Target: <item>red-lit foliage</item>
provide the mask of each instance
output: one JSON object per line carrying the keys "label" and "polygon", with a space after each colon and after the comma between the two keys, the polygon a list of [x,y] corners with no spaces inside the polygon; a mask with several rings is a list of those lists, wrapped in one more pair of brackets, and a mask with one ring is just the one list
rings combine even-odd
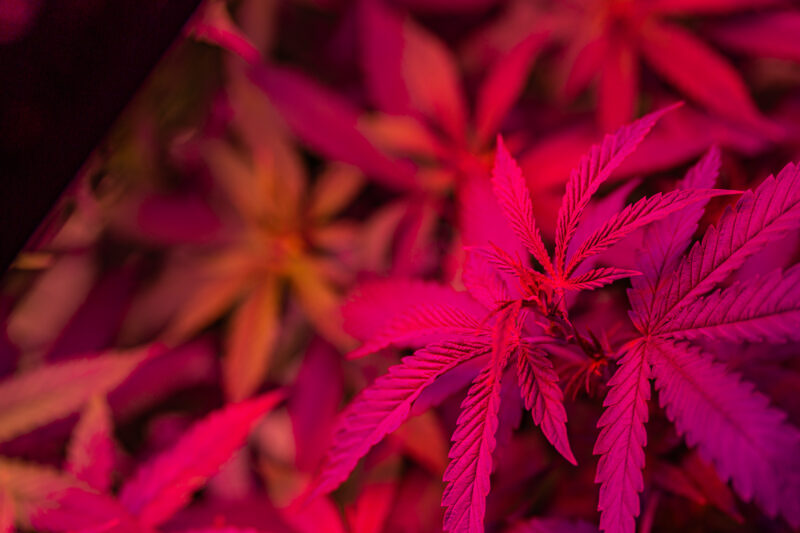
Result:
{"label": "red-lit foliage", "polygon": [[[781,532],[800,528],[800,363],[800,166],[785,162],[800,158],[800,87],[797,6],[783,0],[398,0],[316,1],[208,0],[62,200],[37,249],[23,250],[4,282],[0,347],[0,531],[304,533],[498,532],[539,533],[666,531]],[[13,15],[0,16],[8,41],[24,30]]]}

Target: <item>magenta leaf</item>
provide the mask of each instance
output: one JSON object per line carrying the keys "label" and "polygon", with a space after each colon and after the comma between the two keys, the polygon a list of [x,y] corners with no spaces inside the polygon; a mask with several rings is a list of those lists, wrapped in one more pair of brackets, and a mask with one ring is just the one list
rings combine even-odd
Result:
{"label": "magenta leaf", "polygon": [[629,125],[620,128],[616,133],[605,136],[601,144],[593,146],[588,154],[582,157],[577,167],[571,172],[563,201],[558,213],[556,233],[556,269],[560,272],[564,271],[567,250],[580,220],[582,213],[592,196],[603,182],[607,180],[611,174],[640,143],[662,115],[673,108],[666,108],[646,116]]}
{"label": "magenta leaf", "polygon": [[628,348],[619,360],[618,369],[609,382],[610,389],[604,402],[605,410],[598,423],[601,430],[592,453],[600,455],[595,482],[601,484],[598,508],[601,512],[600,529],[609,533],[633,533],[635,529],[635,519],[640,513],[639,494],[644,488],[642,471],[645,463],[644,448],[647,442],[645,424],[648,419],[647,401],[650,397],[650,369],[646,355],[646,344],[639,342]]}
{"label": "magenta leaf", "polygon": [[769,126],[754,103],[740,74],[726,59],[682,27],[663,21],[654,22],[642,34],[644,38],[640,41],[641,53],[653,69],[694,99],[715,112],[767,133],[771,132]]}
{"label": "magenta leaf", "polygon": [[465,292],[459,292],[436,283],[414,280],[391,279],[365,282],[357,286],[343,306],[344,326],[347,332],[360,339],[369,339],[379,331],[384,330],[391,321],[401,314],[407,313],[419,306],[434,302],[458,309],[470,315],[480,315],[484,309]]}
{"label": "magenta leaf", "polygon": [[250,74],[255,84],[265,92],[297,136],[312,148],[333,159],[352,164],[393,188],[406,189],[414,186],[413,170],[408,164],[392,160],[377,148],[358,129],[359,112],[336,94],[322,87],[298,72],[278,67],[263,66],[251,70]]}
{"label": "magenta leaf", "polygon": [[394,318],[372,339],[357,349],[348,354],[348,358],[359,358],[376,352],[392,345],[407,345],[427,339],[435,339],[443,336],[454,335],[467,337],[481,334],[482,328],[478,318],[456,307],[432,303],[419,306]]}
{"label": "magenta leaf", "polygon": [[622,211],[614,216],[585,240],[575,254],[569,259],[569,263],[566,269],[567,274],[572,273],[582,261],[607,249],[634,231],[651,223],[662,219],[679,210],[698,202],[707,202],[709,198],[716,196],[736,193],[732,191],[710,189],[687,189],[674,191],[665,194],[659,193],[651,197],[643,198],[634,204],[626,206]]}
{"label": "magenta leaf", "polygon": [[[640,327],[640,321],[650,319],[656,292],[664,281],[674,270],[677,263],[689,244],[696,231],[705,206],[705,202],[698,202],[647,227],[643,244],[638,255],[639,259],[638,264],[642,276],[632,280],[633,289],[628,293],[634,312],[635,323]],[[678,185],[678,189],[682,190],[694,188],[713,188],[719,172],[721,154],[718,148],[711,148],[701,160],[690,169]]]}
{"label": "magenta leaf", "polygon": [[485,144],[499,128],[502,120],[517,99],[524,86],[529,71],[538,53],[546,43],[546,37],[544,33],[533,32],[506,54],[497,60],[480,86],[477,100],[476,121],[477,136],[479,144]]}
{"label": "magenta leaf", "polygon": [[702,457],[714,463],[717,471],[723,479],[730,479],[738,495],[747,502],[754,498],[770,517],[780,513],[795,527],[800,523],[800,478],[796,475],[800,466],[800,431],[787,424],[783,413],[769,406],[766,397],[754,391],[751,385],[742,382],[698,349],[685,344],[658,341],[650,345],[649,354],[661,406],[666,409],[667,416],[674,422],[679,433],[684,434],[689,446],[697,446]]}
{"label": "magenta leaf", "polygon": [[549,273],[554,273],[553,267],[545,247],[539,230],[536,226],[530,197],[527,186],[520,169],[504,145],[502,138],[498,136],[495,162],[492,174],[492,180],[494,193],[514,232],[527,249],[545,269]]}
{"label": "magenta leaf", "polygon": [[797,39],[797,33],[800,29],[800,12],[787,10],[761,13],[750,13],[739,19],[713,26],[709,30],[710,36],[729,49],[746,53],[761,57],[772,57],[789,60],[800,61],[800,44]]}
{"label": "magenta leaf", "polygon": [[401,363],[390,368],[389,373],[379,378],[360,395],[346,410],[336,432],[320,476],[315,485],[314,494],[326,493],[334,489],[348,477],[360,458],[389,433],[397,429],[408,416],[413,403],[425,389],[446,372],[471,359],[487,353],[490,349],[488,344],[478,342],[448,343],[433,344],[418,350],[411,356],[405,357]]}
{"label": "magenta leaf", "polygon": [[717,291],[706,297],[701,298],[683,308],[664,326],[658,329],[657,333],[674,337],[694,339],[699,336],[735,342],[769,342],[778,343],[790,340],[800,340],[800,266],[796,266],[784,273],[778,271],[745,283],[740,282],[729,288]]}
{"label": "magenta leaf", "polygon": [[98,529],[103,531],[107,529],[116,533],[133,533],[142,530],[131,515],[111,497],[97,492],[73,477],[49,467],[15,460],[0,459],[0,473],[3,477],[3,487],[13,501],[11,512],[14,520],[21,529],[30,527],[39,531],[65,532]]}
{"label": "magenta leaf", "polygon": [[151,526],[159,525],[187,503],[193,492],[199,488],[243,445],[255,423],[282,400],[282,393],[272,392],[250,400],[231,405],[213,413],[190,428],[172,448],[158,456],[140,468],[134,476],[125,483],[120,493],[120,501],[128,510],[139,518],[143,524]]}
{"label": "magenta leaf", "polygon": [[517,364],[518,381],[526,409],[530,410],[535,424],[541,427],[544,434],[547,439],[565,459],[576,466],[577,462],[570,448],[566,428],[567,415],[563,405],[563,394],[558,384],[558,377],[551,362],[542,351],[527,343],[521,343]]}
{"label": "magenta leaf", "polygon": [[790,163],[776,177],[769,176],[754,192],[747,191],[739,200],[734,208],[726,210],[717,225],[708,228],[701,243],[696,243],[689,253],[678,265],[676,270],[663,287],[663,297],[655,305],[652,327],[657,320],[661,326],[668,320],[670,315],[707,292],[743,263],[746,258],[763,248],[768,242],[800,227],[800,168]]}
{"label": "magenta leaf", "polygon": [[0,383],[0,441],[6,440],[66,416],[77,410],[94,395],[103,395],[115,388],[143,361],[151,354],[151,348],[121,353],[109,353],[86,359],[81,359],[45,366],[6,380]]}
{"label": "magenta leaf", "polygon": [[494,357],[489,364],[474,381],[461,407],[462,411],[458,419],[449,456],[451,460],[444,475],[446,485],[442,499],[442,505],[446,507],[444,519],[444,531],[455,532],[482,533],[486,502],[486,497],[490,488],[490,476],[492,468],[492,453],[495,447],[500,401],[502,367],[498,369],[497,362]]}

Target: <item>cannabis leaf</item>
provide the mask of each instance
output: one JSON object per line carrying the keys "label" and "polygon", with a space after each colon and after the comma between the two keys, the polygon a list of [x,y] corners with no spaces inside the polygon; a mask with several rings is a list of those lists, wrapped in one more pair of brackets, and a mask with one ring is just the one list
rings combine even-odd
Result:
{"label": "cannabis leaf", "polygon": [[714,114],[731,119],[768,136],[774,136],[779,132],[761,113],[753,100],[743,77],[726,56],[680,24],[680,19],[691,17],[702,20],[709,36],[723,47],[761,57],[776,57],[797,60],[800,50],[792,36],[800,24],[797,9],[777,9],[750,14],[749,9],[787,6],[781,2],[756,2],[725,0],[707,2],[665,1],[613,3],[602,0],[590,0],[574,6],[549,1],[526,4],[509,4],[507,14],[476,36],[476,46],[484,40],[494,40],[500,52],[534,37],[554,45],[562,51],[560,98],[569,101],[575,98],[596,80],[597,120],[606,132],[630,121],[647,86],[641,73],[644,65],[679,92]]}
{"label": "cannabis leaf", "polygon": [[184,505],[195,490],[201,486],[244,443],[254,424],[283,399],[280,392],[271,392],[255,398],[229,406],[208,416],[189,429],[173,447],[139,468],[136,474],[124,484],[120,492],[120,502],[145,525],[155,526],[163,522]]}
{"label": "cannabis leaf", "polygon": [[[770,242],[800,227],[800,170],[790,163],[776,177],[770,176],[754,191],[747,191],[693,247],[681,258],[702,211],[696,208],[679,219],[668,219],[650,227],[646,242],[655,242],[640,253],[641,278],[633,278],[629,296],[633,310],[630,315],[641,336],[623,350],[605,402],[606,410],[598,425],[603,428],[593,451],[601,456],[595,481],[600,482],[601,529],[611,532],[632,532],[639,512],[639,494],[643,489],[642,476],[650,376],[654,377],[661,405],[689,446],[697,446],[701,457],[713,463],[721,478],[730,481],[742,500],[754,500],[770,515],[782,514],[791,524],[800,524],[800,462],[800,432],[786,422],[784,413],[768,405],[768,400],[698,346],[677,341],[702,337],[717,340],[780,342],[796,338],[800,297],[796,290],[798,271],[796,267],[708,293],[721,284],[732,271]],[[714,150],[684,178],[683,187],[714,182],[720,159]]]}
{"label": "cannabis leaf", "polygon": [[[444,477],[446,484],[442,502],[445,507],[444,530],[482,532],[500,409],[502,379],[509,363],[516,366],[521,398],[548,440],[569,462],[576,463],[568,441],[563,396],[542,333],[561,331],[560,341],[590,345],[570,322],[562,291],[591,289],[638,272],[606,266],[573,276],[575,268],[590,257],[640,227],[662,219],[687,206],[729,192],[710,189],[691,189],[643,200],[624,209],[590,235],[566,269],[566,250],[591,196],[648,132],[665,110],[652,114],[610,136],[591,150],[571,176],[560,215],[556,243],[556,261],[550,259],[534,219],[530,196],[519,168],[500,139],[491,180],[495,196],[514,234],[545,271],[539,272],[507,250],[493,245],[468,248],[463,281],[473,299],[449,289],[428,284],[388,281],[366,287],[344,307],[348,322],[363,316],[364,324],[352,323],[365,342],[355,355],[365,355],[392,345],[421,345],[417,350],[364,390],[345,412],[316,485],[315,494],[330,491],[346,479],[361,457],[388,433],[396,429],[409,414],[416,399],[446,373],[473,359],[480,361],[482,369],[474,379],[461,408]],[[643,348],[631,351],[631,368],[642,377],[638,384],[647,383]],[[638,387],[626,409],[640,417],[646,391]],[[632,440],[627,454],[638,453],[643,463],[642,441]],[[386,309],[395,315],[387,318]]]}
{"label": "cannabis leaf", "polygon": [[80,359],[41,367],[0,383],[0,441],[9,439],[43,425],[66,416],[79,409],[94,395],[104,395],[118,385],[143,361],[153,353],[154,348],[144,348],[124,353],[107,353],[92,358]]}
{"label": "cannabis leaf", "polygon": [[75,428],[67,452],[67,459],[64,469],[75,477],[99,492],[107,492],[112,482],[112,475],[115,464],[115,443],[113,439],[113,431],[111,413],[107,404],[102,396],[95,396],[87,403]]}

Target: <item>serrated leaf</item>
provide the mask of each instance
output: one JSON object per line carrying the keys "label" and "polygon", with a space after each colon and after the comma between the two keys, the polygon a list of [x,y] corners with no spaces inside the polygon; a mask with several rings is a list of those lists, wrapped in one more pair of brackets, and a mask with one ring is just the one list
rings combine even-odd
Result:
{"label": "serrated leaf", "polygon": [[347,358],[359,358],[370,354],[392,345],[406,345],[443,336],[460,336],[467,337],[481,335],[482,327],[478,317],[469,314],[458,308],[441,304],[432,303],[421,305],[402,314],[393,319],[369,341],[349,354]]}
{"label": "serrated leaf", "polygon": [[786,423],[784,414],[770,406],[766,397],[754,391],[751,385],[742,382],[698,349],[685,344],[677,344],[667,341],[656,341],[650,345],[648,356],[652,365],[660,403],[680,434],[684,435],[689,446],[697,446],[701,457],[714,463],[717,471],[724,480],[731,480],[738,495],[745,501],[755,500],[768,515],[782,514],[794,527],[800,523],[800,431]]}
{"label": "serrated leaf", "polygon": [[669,320],[669,316],[709,291],[743,263],[746,258],[763,248],[768,242],[800,227],[800,167],[790,163],[775,177],[770,176],[753,192],[748,191],[739,199],[734,208],[726,210],[717,225],[709,227],[700,243],[696,243],[688,254],[678,265],[675,271],[665,284],[653,312],[650,327],[661,326]]}
{"label": "serrated leaf", "polygon": [[563,282],[559,286],[569,290],[581,291],[584,290],[590,290],[602,287],[615,281],[620,279],[624,279],[640,275],[639,271],[622,269],[614,267],[600,267],[589,271]]}
{"label": "serrated leaf", "polygon": [[519,386],[526,409],[530,410],[535,424],[541,427],[542,431],[547,439],[563,457],[573,464],[577,464],[569,444],[566,428],[567,415],[563,405],[563,394],[558,384],[558,376],[555,371],[552,363],[543,352],[537,351],[535,347],[522,343],[518,357],[517,371]]}
{"label": "serrated leaf", "polygon": [[583,156],[577,166],[571,173],[567,183],[565,195],[558,213],[556,232],[556,254],[555,267],[559,272],[563,272],[566,262],[566,253],[584,210],[591,197],[599,187],[624,160],[638,146],[660,117],[673,108],[666,108],[646,116],[621,128],[613,134],[606,135],[600,144],[592,146],[589,153]]}
{"label": "serrated leaf", "polygon": [[800,266],[795,266],[784,274],[779,271],[747,282],[741,282],[722,291],[717,291],[682,308],[668,323],[657,330],[658,334],[691,339],[701,336],[733,342],[769,342],[778,343],[790,340],[800,340]]}
{"label": "serrated leaf", "polygon": [[445,507],[444,524],[444,531],[453,532],[482,533],[484,529],[485,506],[490,487],[490,476],[492,468],[492,455],[496,442],[495,434],[498,428],[498,414],[500,403],[501,378],[503,369],[494,358],[475,380],[461,406],[461,410],[452,439],[453,443],[449,455],[451,461],[446,470],[443,478],[446,484],[441,503]]}
{"label": "serrated leaf", "polygon": [[597,425],[601,430],[593,450],[594,455],[600,455],[595,482],[601,484],[598,507],[600,513],[600,529],[609,533],[633,533],[635,529],[635,519],[640,513],[639,493],[645,488],[642,473],[645,461],[644,448],[647,442],[645,424],[648,419],[647,401],[650,397],[650,368],[646,356],[644,343],[640,342],[629,348],[619,360],[618,368],[608,384],[610,388],[604,403],[605,410]]}
{"label": "serrated leaf", "polygon": [[684,208],[700,202],[706,202],[712,197],[729,194],[737,194],[733,191],[710,189],[688,189],[669,192],[665,194],[658,193],[650,197],[645,197],[633,204],[628,205],[619,213],[612,217],[585,240],[575,254],[570,259],[566,270],[567,274],[571,273],[586,259],[607,249],[634,231],[649,224],[662,219]]}
{"label": "serrated leaf", "polygon": [[347,409],[337,430],[320,476],[315,485],[314,494],[329,492],[345,480],[361,458],[386,435],[397,429],[408,416],[412,405],[419,395],[439,377],[460,364],[490,351],[486,343],[467,342],[462,344],[450,342],[430,345],[403,359],[401,363],[390,368],[387,374],[378,378],[372,385],[365,389]]}
{"label": "serrated leaf", "polygon": [[554,274],[553,266],[546,250],[539,230],[536,225],[529,192],[521,170],[503,143],[502,138],[498,136],[496,154],[492,177],[493,190],[498,202],[516,235],[528,250],[545,269],[549,273]]}

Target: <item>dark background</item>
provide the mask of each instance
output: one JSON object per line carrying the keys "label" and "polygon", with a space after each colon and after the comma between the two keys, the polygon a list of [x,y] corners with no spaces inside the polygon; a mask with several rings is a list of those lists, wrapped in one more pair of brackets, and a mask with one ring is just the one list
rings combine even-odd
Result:
{"label": "dark background", "polygon": [[176,38],[200,0],[42,0],[30,14],[30,23],[14,27],[14,11],[32,0],[0,0],[0,175],[3,181],[0,196],[0,268],[3,272],[29,239],[92,150],[100,141],[162,55]]}

